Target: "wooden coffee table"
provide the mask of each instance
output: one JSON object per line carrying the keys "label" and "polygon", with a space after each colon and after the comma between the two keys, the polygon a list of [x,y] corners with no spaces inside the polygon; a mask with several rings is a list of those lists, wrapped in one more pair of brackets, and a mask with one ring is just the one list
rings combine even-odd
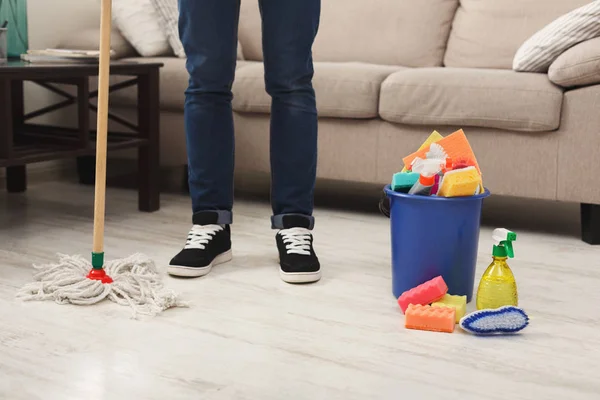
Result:
{"label": "wooden coffee table", "polygon": [[[0,64],[0,167],[7,167],[7,191],[12,192],[22,192],[26,190],[26,165],[31,163],[76,157],[80,182],[92,184],[94,176],[95,130],[91,129],[90,110],[97,111],[96,106],[89,101],[97,97],[97,91],[90,91],[90,78],[98,75],[98,64],[31,64],[19,61],[10,61],[6,64]],[[110,86],[110,93],[136,85],[138,93],[137,110],[137,121],[133,123],[110,112],[108,118],[125,129],[121,131],[108,131],[108,151],[132,148],[138,148],[139,210],[148,212],[157,211],[160,206],[159,179],[159,70],[163,64],[154,63],[114,62],[111,66],[111,76],[124,76],[130,78]],[[59,102],[25,114],[23,84],[26,80],[66,98]],[[72,105],[77,105],[76,129],[30,123],[32,119]],[[76,87],[76,96],[63,89],[59,85]]]}

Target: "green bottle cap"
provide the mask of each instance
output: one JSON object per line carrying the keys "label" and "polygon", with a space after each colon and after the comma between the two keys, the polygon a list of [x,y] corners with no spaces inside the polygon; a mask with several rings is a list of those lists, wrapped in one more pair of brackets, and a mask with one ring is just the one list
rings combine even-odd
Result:
{"label": "green bottle cap", "polygon": [[492,255],[495,257],[508,257],[507,250],[505,246],[503,245],[494,245]]}
{"label": "green bottle cap", "polygon": [[501,228],[494,230],[493,239],[498,243],[493,246],[493,250],[492,255],[495,257],[508,257],[513,258],[514,254],[512,242],[515,241],[517,236],[516,233]]}

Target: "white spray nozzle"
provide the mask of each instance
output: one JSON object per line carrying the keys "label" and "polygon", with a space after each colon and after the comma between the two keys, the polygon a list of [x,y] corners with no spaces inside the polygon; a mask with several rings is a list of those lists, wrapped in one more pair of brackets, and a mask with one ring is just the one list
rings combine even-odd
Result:
{"label": "white spray nozzle", "polygon": [[445,160],[437,159],[426,159],[416,158],[412,165],[412,172],[418,173],[423,176],[429,177],[438,174],[442,169],[445,164]]}
{"label": "white spray nozzle", "polygon": [[516,234],[513,232],[503,228],[498,228],[493,231],[493,235],[492,236],[495,243],[497,245],[504,241],[514,241],[516,238]]}

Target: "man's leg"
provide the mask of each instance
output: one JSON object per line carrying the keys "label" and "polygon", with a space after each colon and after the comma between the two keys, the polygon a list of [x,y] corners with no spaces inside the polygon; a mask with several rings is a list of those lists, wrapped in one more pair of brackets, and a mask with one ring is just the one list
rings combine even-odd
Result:
{"label": "man's leg", "polygon": [[320,0],[261,0],[260,5],[263,24],[263,46],[266,89],[272,98],[271,117],[271,149],[273,228],[281,230],[277,235],[282,278],[289,282],[308,282],[320,279],[320,266],[312,247],[312,236],[310,232],[314,224],[313,213],[313,201],[317,162],[317,115],[315,95],[312,85],[313,70],[312,47],[318,28],[320,16]]}
{"label": "man's leg", "polygon": [[213,265],[231,259],[231,247],[229,225],[232,221],[234,150],[234,134],[231,102],[232,98],[231,88],[235,71],[237,36],[240,0],[179,0],[180,16],[179,25],[180,35],[187,57],[186,67],[190,77],[186,92],[184,115],[188,157],[189,184],[193,213],[193,227],[189,234],[185,248],[170,262],[169,273],[182,276],[202,276],[209,272]]}

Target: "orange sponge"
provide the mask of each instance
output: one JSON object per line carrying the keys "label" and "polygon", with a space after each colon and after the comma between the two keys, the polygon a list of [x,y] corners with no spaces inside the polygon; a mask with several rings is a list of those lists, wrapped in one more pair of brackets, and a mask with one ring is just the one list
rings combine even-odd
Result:
{"label": "orange sponge", "polygon": [[453,333],[455,326],[455,317],[456,309],[449,307],[434,307],[427,305],[416,305],[410,304],[406,310],[405,323],[405,327],[408,329],[414,329],[431,331]]}
{"label": "orange sponge", "polygon": [[423,304],[423,305],[432,303],[442,298],[448,291],[447,285],[441,276],[438,276],[416,287],[406,291],[398,298],[398,303],[404,313],[409,305],[410,304]]}
{"label": "orange sponge", "polygon": [[[481,172],[473,151],[462,129],[461,129],[435,142],[442,147],[448,156],[456,162],[459,160],[468,160],[468,164],[472,163],[481,175]],[[415,158],[426,158],[426,154],[429,150],[431,143],[426,148],[420,149],[416,152],[403,158],[404,166],[410,166]]]}

